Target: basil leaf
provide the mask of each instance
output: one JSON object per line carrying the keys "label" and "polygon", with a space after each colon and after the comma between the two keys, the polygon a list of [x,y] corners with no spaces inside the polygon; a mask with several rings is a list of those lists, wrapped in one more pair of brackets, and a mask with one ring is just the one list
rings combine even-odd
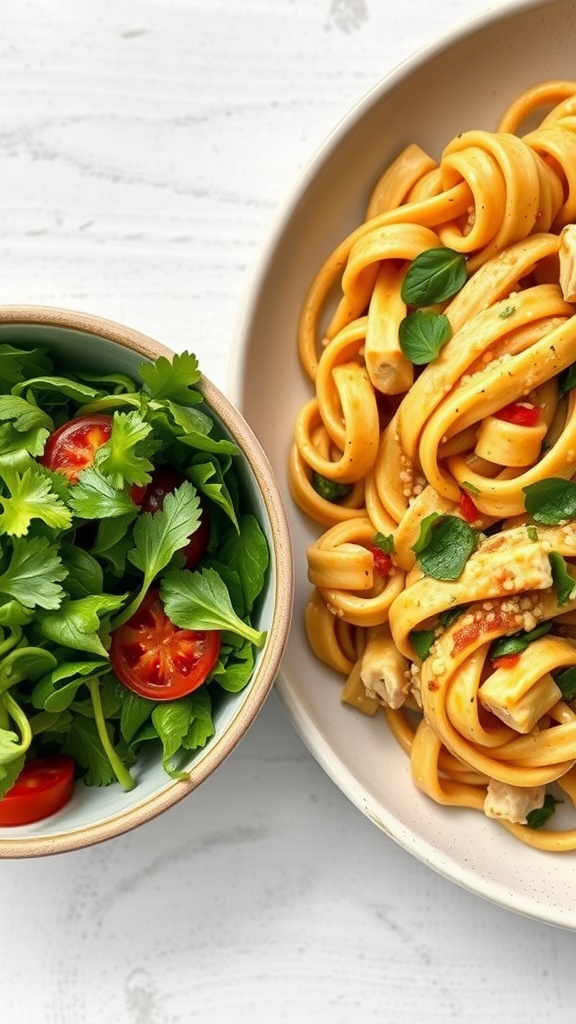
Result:
{"label": "basil leaf", "polygon": [[452,334],[452,329],[448,318],[443,314],[425,310],[419,310],[404,317],[399,326],[399,337],[400,347],[405,356],[416,365],[422,365],[427,364],[437,357],[442,348],[450,338]]}
{"label": "basil leaf", "polygon": [[417,555],[426,547],[429,541],[429,535],[435,521],[440,518],[440,514],[436,512],[432,512],[421,521],[419,535],[415,543],[412,547],[412,551]]}
{"label": "basil leaf", "polygon": [[436,636],[435,630],[412,630],[409,635],[409,638],[413,648],[418,657],[423,661],[428,657]]}
{"label": "basil leaf", "polygon": [[529,812],[527,816],[527,827],[535,830],[541,828],[555,812],[556,804],[564,802],[555,799],[551,794],[546,794],[542,808],[537,808]]}
{"label": "basil leaf", "polygon": [[556,525],[567,519],[576,518],[576,483],[565,479],[552,477],[527,486],[523,490],[525,497],[525,508],[528,514],[536,521],[547,525]]}
{"label": "basil leaf", "polygon": [[[446,581],[458,579],[469,557],[477,546],[478,534],[472,527],[459,517],[449,515],[437,516],[431,524],[427,524],[428,517],[421,523],[421,535],[413,549],[417,554],[417,561],[424,573],[433,578]],[[426,530],[425,540],[422,544],[422,530]]]}
{"label": "basil leaf", "polygon": [[551,622],[545,622],[540,624],[530,631],[517,633],[502,638],[494,642],[490,650],[489,660],[494,660],[502,656],[522,653],[533,641],[546,634],[550,631],[551,626]]}
{"label": "basil leaf", "polygon": [[316,472],[312,473],[312,485],[314,489],[323,499],[331,502],[335,502],[349,494],[351,489],[350,485],[345,485],[331,480]]}
{"label": "basil leaf", "polygon": [[420,306],[427,306],[444,301],[457,293],[467,280],[466,261],[463,255],[447,247],[439,247],[424,251],[411,262],[402,284],[401,295],[402,299],[407,305]]}
{"label": "basil leaf", "polygon": [[566,701],[572,701],[576,699],[576,666],[572,666],[554,675],[554,681],[559,688],[562,694],[562,698]]}
{"label": "basil leaf", "polygon": [[558,602],[560,606],[564,604],[570,600],[576,587],[576,580],[568,574],[567,564],[564,558],[558,552],[552,551],[548,556],[552,572],[553,584],[557,594]]}

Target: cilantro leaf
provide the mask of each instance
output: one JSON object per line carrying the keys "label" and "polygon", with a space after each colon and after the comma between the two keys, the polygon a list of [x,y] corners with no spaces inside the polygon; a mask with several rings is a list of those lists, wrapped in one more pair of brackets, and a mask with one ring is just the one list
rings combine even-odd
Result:
{"label": "cilantro leaf", "polygon": [[23,472],[14,471],[5,466],[0,470],[2,476],[10,492],[8,496],[0,495],[0,531],[15,537],[26,536],[33,520],[38,519],[50,527],[64,529],[71,525],[72,519],[70,511],[59,497],[54,493],[49,476],[39,466],[31,465]]}
{"label": "cilantro leaf", "polygon": [[260,647],[264,644],[265,633],[252,627],[241,619],[233,608],[228,591],[220,576],[214,569],[207,568],[200,571],[180,570],[171,570],[161,581],[160,594],[166,613],[172,622],[181,628],[195,630],[224,630],[236,633]]}
{"label": "cilantro leaf", "polygon": [[465,283],[467,279],[466,261],[463,255],[447,247],[437,247],[422,252],[410,263],[401,288],[401,299],[408,305],[423,307],[442,302],[456,294]]}
{"label": "cilantro leaf", "polygon": [[425,574],[436,579],[446,581],[458,579],[469,557],[477,547],[478,534],[469,524],[459,517],[448,515],[438,515],[433,513],[422,521],[420,537],[413,547],[420,567]]}
{"label": "cilantro leaf", "polygon": [[53,545],[45,537],[37,536],[26,539],[14,538],[10,561],[7,567],[0,575],[0,594],[7,594],[26,608],[35,608],[54,609],[60,606],[64,592],[59,583],[67,576],[67,570]]}
{"label": "cilantro leaf", "polygon": [[90,519],[98,519],[111,518],[127,515],[131,513],[134,518],[137,514],[137,510],[129,494],[117,487],[114,482],[97,469],[91,466],[82,471],[79,475],[77,483],[70,488],[69,504],[75,514],[81,518]]}
{"label": "cilantro leaf", "polygon": [[444,314],[426,310],[418,310],[409,314],[399,323],[399,337],[400,347],[405,356],[416,365],[424,365],[429,363],[437,357],[443,347],[450,339],[452,335],[452,330],[450,322]]}
{"label": "cilantro leaf", "polygon": [[124,482],[141,486],[150,482],[153,465],[148,457],[157,445],[144,445],[151,432],[152,428],[135,409],[128,412],[115,412],[113,417],[111,435],[108,441],[95,452],[94,466],[118,488],[122,487]]}
{"label": "cilantro leaf", "polygon": [[525,497],[525,508],[529,515],[536,521],[546,525],[556,525],[562,522],[576,517],[576,482],[559,478],[548,478],[527,486],[523,490]]}
{"label": "cilantro leaf", "polygon": [[167,400],[184,405],[200,403],[203,399],[201,394],[196,387],[201,378],[196,356],[188,352],[173,355],[172,361],[163,356],[156,359],[154,363],[141,363],[139,370],[146,390],[154,400]]}

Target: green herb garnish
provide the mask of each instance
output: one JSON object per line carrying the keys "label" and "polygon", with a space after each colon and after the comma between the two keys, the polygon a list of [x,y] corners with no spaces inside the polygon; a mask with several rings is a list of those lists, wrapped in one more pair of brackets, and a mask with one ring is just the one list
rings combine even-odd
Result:
{"label": "green herb garnish", "polygon": [[312,485],[315,491],[325,500],[332,502],[336,502],[349,494],[352,486],[343,484],[333,481],[314,471],[312,475]]}
{"label": "green herb garnish", "polygon": [[555,799],[551,794],[546,794],[542,807],[534,809],[528,813],[526,821],[527,827],[536,830],[542,827],[551,817],[554,813],[557,805],[563,802]]}
{"label": "green herb garnish", "polygon": [[524,488],[523,492],[525,496],[525,509],[534,520],[545,525],[557,525],[562,522],[576,517],[576,483],[572,481],[554,477],[539,481]]}
{"label": "green herb garnish", "polygon": [[551,626],[551,622],[545,622],[540,624],[530,631],[516,633],[499,639],[492,644],[489,656],[490,660],[495,660],[500,657],[522,653],[533,641],[546,634],[550,631]]}
{"label": "green herb garnish", "polygon": [[442,302],[450,298],[460,290],[467,280],[466,260],[463,255],[447,247],[438,247],[422,252],[411,262],[404,279],[401,291],[402,300],[409,306],[423,307]]}
{"label": "green herb garnish", "polygon": [[404,317],[399,326],[399,342],[403,353],[416,365],[426,365],[438,356],[442,348],[450,338],[452,334],[452,329],[448,318],[443,314],[425,310],[418,310]]}
{"label": "green herb garnish", "polygon": [[422,520],[419,538],[412,549],[416,553],[419,566],[425,574],[439,580],[455,580],[459,578],[469,557],[477,547],[478,533],[460,517],[433,513]]}

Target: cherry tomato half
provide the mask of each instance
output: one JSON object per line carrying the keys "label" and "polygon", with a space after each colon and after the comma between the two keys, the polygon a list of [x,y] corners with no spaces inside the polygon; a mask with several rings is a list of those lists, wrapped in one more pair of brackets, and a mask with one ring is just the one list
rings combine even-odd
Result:
{"label": "cherry tomato half", "polygon": [[219,631],[197,631],[182,629],[174,625],[166,614],[157,589],[151,588],[137,612],[125,623],[111,633],[110,659],[114,671],[122,683],[131,691],[143,697],[159,701],[174,699],[188,695],[203,684],[216,663],[219,653],[221,636]]}
{"label": "cherry tomato half", "polygon": [[[155,513],[162,507],[166,494],[171,493],[187,479],[177,471],[166,467],[160,467],[152,472],[152,478],[141,500],[137,502],[143,512]],[[195,531],[191,534],[188,544],[182,550],[188,569],[196,566],[206,552],[210,536],[210,520],[206,509],[202,507],[200,521]]]}
{"label": "cherry tomato half", "polygon": [[46,758],[30,759],[24,766],[15,783],[0,801],[0,826],[28,824],[45,818],[59,810],[66,804],[72,795],[74,788],[75,764],[73,759],[66,755],[54,755]]}
{"label": "cherry tomato half", "polygon": [[112,417],[101,414],[94,414],[75,418],[62,425],[48,437],[43,454],[39,459],[40,463],[53,471],[62,472],[72,484],[76,483],[80,472],[93,464],[96,451],[109,440],[112,428]]}

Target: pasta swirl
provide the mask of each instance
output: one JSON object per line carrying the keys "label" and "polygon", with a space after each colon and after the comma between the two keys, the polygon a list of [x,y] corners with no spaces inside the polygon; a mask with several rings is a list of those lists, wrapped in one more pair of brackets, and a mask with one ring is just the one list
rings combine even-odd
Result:
{"label": "pasta swirl", "polygon": [[[448,141],[437,161],[413,142],[386,168],[368,200],[365,220],[329,255],[310,286],[299,325],[298,352],[314,393],[297,415],[288,477],[294,501],[322,530],[307,552],[311,597],[304,617],[313,654],[342,679],[341,700],[369,716],[379,709],[409,760],[414,785],[440,804],[473,808],[500,822],[512,835],[536,849],[562,851],[576,850],[576,827],[542,827],[560,798],[576,804],[576,82],[561,80],[537,84],[510,103],[494,132],[472,128]],[[440,268],[413,284],[432,258]],[[454,284],[449,275],[464,266],[463,279]]]}

